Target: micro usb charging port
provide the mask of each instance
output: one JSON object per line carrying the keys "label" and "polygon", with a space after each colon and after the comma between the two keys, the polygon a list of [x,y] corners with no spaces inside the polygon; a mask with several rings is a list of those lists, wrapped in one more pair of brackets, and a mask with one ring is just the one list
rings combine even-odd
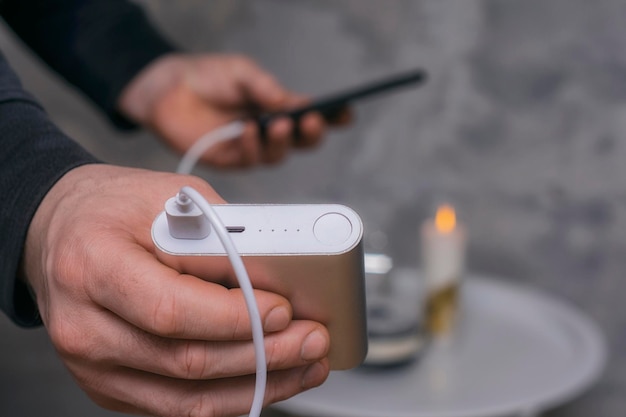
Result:
{"label": "micro usb charging port", "polygon": [[245,226],[226,226],[227,231],[230,233],[241,233],[245,231]]}

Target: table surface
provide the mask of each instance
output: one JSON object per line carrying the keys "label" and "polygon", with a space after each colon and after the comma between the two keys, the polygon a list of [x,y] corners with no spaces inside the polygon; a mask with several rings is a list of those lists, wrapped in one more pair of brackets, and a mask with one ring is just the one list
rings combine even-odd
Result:
{"label": "table surface", "polygon": [[[606,362],[606,348],[604,338],[595,324],[579,311],[561,301],[524,287],[502,282],[496,278],[469,276],[461,289],[461,321],[457,332],[447,339],[433,341],[418,360],[406,366],[389,369],[361,368],[345,372],[333,372],[324,385],[279,404],[278,409],[306,415],[324,417],[483,417],[509,415],[532,415],[570,400],[582,392],[596,381]],[[403,283],[398,293],[410,294],[416,271],[404,270],[397,273],[394,281]]]}

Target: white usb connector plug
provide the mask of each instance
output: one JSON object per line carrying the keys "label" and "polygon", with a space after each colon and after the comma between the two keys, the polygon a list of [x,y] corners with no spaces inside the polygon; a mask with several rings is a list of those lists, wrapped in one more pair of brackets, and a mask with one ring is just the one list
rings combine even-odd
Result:
{"label": "white usb connector plug", "polygon": [[180,192],[177,195],[167,200],[165,206],[165,210],[170,233],[171,236],[178,239],[202,239],[208,236],[211,229],[210,222],[206,216],[200,209],[188,196]]}

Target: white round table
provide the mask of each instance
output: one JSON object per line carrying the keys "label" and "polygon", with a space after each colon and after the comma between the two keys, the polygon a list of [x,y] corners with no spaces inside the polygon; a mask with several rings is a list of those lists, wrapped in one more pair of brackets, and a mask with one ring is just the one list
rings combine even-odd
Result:
{"label": "white round table", "polygon": [[[605,341],[597,326],[582,313],[564,302],[536,291],[493,278],[470,276],[463,283],[461,294],[461,320],[457,332],[447,340],[433,340],[418,360],[407,366],[387,369],[367,368],[333,372],[323,385],[275,405],[279,409],[301,416],[324,417],[467,417],[532,416],[571,399],[590,386],[601,374],[607,356]],[[403,269],[394,272],[394,281],[409,286],[416,282],[417,270]]]}

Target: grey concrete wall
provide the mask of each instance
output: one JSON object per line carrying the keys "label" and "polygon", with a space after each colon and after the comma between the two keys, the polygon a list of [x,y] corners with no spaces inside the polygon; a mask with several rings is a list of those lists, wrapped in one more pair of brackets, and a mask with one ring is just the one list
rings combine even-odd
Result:
{"label": "grey concrete wall", "polygon": [[[530,285],[573,303],[596,320],[607,335],[611,350],[610,365],[598,385],[573,403],[547,414],[554,417],[622,416],[626,407],[626,291],[626,117],[626,2],[618,0],[264,0],[254,1],[144,0],[156,23],[174,40],[191,51],[241,52],[251,55],[289,87],[306,93],[320,94],[416,66],[427,68],[431,78],[425,87],[357,105],[357,119],[350,129],[330,134],[324,146],[312,153],[297,153],[279,167],[227,174],[201,169],[197,171],[231,202],[339,202],[356,208],[367,226],[367,248],[389,252],[400,265],[418,265],[417,228],[439,201],[453,201],[470,233],[469,269]],[[3,31],[0,45],[58,123],[92,152],[113,163],[172,171],[178,159],[146,133],[122,135],[114,131],[82,98],[45,71]],[[31,406],[28,393],[34,390],[52,404],[45,415],[100,415],[74,390],[47,346],[44,334],[20,331],[3,322],[3,332],[19,341],[0,338],[5,357],[0,358],[0,415],[12,405]],[[29,365],[42,342],[46,374]]]}

